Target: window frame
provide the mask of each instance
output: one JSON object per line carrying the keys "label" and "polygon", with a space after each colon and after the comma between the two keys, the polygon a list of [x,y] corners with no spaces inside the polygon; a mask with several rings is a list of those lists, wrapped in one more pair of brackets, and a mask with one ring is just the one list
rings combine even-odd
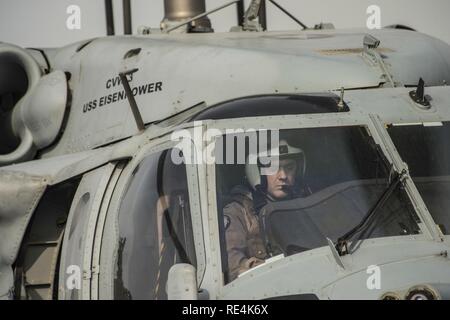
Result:
{"label": "window frame", "polygon": [[[450,239],[450,234],[444,234],[437,223],[432,214],[428,209],[425,202],[419,192],[415,183],[412,183],[411,189],[413,187],[423,202],[424,209],[427,213],[425,216],[426,220],[425,220],[427,224],[431,226],[435,226],[436,232],[434,235],[435,238],[439,238],[443,240],[445,238],[448,242]],[[397,149],[389,133],[387,126],[397,125],[398,127],[409,125],[418,125],[423,126],[424,124],[435,123],[435,121],[424,121],[417,123],[404,123],[404,124],[396,122],[390,122],[384,121],[384,129],[395,152],[397,154],[401,161],[403,161],[400,154]],[[446,123],[450,125],[450,120],[443,120],[438,122]],[[405,160],[405,167],[408,168],[408,164]],[[412,182],[414,180],[410,177]]]}
{"label": "window frame", "polygon": [[[391,140],[380,117],[375,115],[367,115],[350,111],[345,113],[338,113],[278,116],[255,117],[218,120],[203,120],[204,130],[215,129],[224,132],[228,129],[277,129],[282,130],[289,129],[363,126],[367,129],[368,133],[380,147],[387,160],[400,172],[405,166]],[[437,228],[410,176],[408,174],[405,185],[407,194],[420,220],[419,225],[422,234],[370,239],[370,244],[381,243],[399,238],[403,239],[425,241],[440,241]],[[223,269],[221,259],[220,232],[219,223],[223,223],[219,217],[219,212],[217,207],[216,184],[216,172],[215,163],[206,165],[207,174],[208,194],[208,217],[214,224],[214,230],[209,233],[214,235],[211,240],[213,248],[217,249],[216,259],[217,263],[216,272],[221,274]],[[226,284],[222,281],[217,288],[219,294],[225,294],[234,287],[238,278]],[[220,135],[211,135],[211,141],[205,143],[205,146],[215,142]],[[326,247],[321,247],[311,250],[319,252]]]}
{"label": "window frame", "polygon": [[[96,270],[93,258],[93,253],[98,220],[102,208],[108,200],[103,198],[106,191],[109,187],[110,179],[116,167],[116,163],[108,163],[94,170],[84,173],[73,198],[65,229],[61,253],[59,272],[60,278],[59,277],[58,299],[71,299],[76,289],[77,299],[91,299],[92,289],[92,275]],[[71,274],[69,266],[78,266],[81,274],[80,289],[75,288],[71,289],[66,286],[66,282]]]}
{"label": "window frame", "polygon": [[[180,147],[176,141],[171,141],[169,136],[164,136],[148,143],[147,141],[137,148],[137,152],[125,167],[116,185],[106,219],[105,226],[105,231],[102,240],[100,266],[102,276],[99,285],[99,299],[114,299],[114,287],[115,269],[117,262],[117,249],[119,238],[119,217],[120,207],[128,187],[132,180],[134,171],[147,157],[176,147]],[[200,203],[200,198],[197,167],[192,164],[185,164],[190,208],[190,212],[195,246],[197,278],[197,283],[200,284],[205,272],[206,265],[205,248],[202,225],[202,214]]]}

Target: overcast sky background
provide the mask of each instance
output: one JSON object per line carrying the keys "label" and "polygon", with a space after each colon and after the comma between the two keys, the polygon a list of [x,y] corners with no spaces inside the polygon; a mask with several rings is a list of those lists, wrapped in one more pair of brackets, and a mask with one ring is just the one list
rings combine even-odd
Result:
{"label": "overcast sky background", "polygon": [[[106,23],[104,5],[104,0],[0,0],[0,41],[16,44],[25,47],[57,47],[85,39],[106,35]],[[405,24],[419,31],[436,37],[450,44],[450,0],[295,0],[276,0],[309,27],[321,22],[332,22],[336,28],[365,28],[368,15],[366,11],[369,5],[378,5],[381,10],[381,25],[400,24]],[[131,0],[132,12],[133,34],[141,24],[152,27],[158,27],[164,15],[163,6],[163,0]],[[269,30],[286,30],[299,29],[298,25],[291,20],[270,3],[267,3],[267,18]],[[236,25],[236,6],[231,6],[209,16],[216,32],[228,31],[232,25]],[[81,30],[69,30],[66,26],[66,21],[69,16],[66,12],[68,5],[78,5],[81,10]],[[122,0],[113,0],[114,14],[114,21],[116,34],[123,34]],[[207,9],[212,9],[230,0],[206,0]]]}

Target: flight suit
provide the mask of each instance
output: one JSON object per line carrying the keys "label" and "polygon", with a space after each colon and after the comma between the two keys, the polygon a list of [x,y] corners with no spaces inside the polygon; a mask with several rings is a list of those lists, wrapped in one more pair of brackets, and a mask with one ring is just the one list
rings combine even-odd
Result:
{"label": "flight suit", "polygon": [[232,200],[225,206],[223,211],[224,215],[224,221],[226,244],[228,259],[229,281],[234,280],[239,274],[256,266],[264,262],[267,257],[267,252],[265,247],[260,225],[259,218],[255,211],[252,195],[250,190],[242,186],[234,187],[231,193]]}

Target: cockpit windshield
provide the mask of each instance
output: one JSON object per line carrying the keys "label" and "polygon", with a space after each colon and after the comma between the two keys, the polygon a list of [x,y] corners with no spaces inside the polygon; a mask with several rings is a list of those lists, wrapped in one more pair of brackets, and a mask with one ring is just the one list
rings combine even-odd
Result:
{"label": "cockpit windshield", "polygon": [[388,127],[388,131],[401,157],[408,165],[411,176],[417,188],[433,218],[440,228],[443,234],[450,235],[450,199],[448,195],[450,194],[450,145],[448,141],[450,134],[450,122],[431,122],[433,123],[402,124],[392,125]]}
{"label": "cockpit windshield", "polygon": [[[216,178],[219,213],[224,221],[221,227],[224,272],[229,282],[246,271],[262,263],[269,257],[281,254],[285,256],[327,245],[327,237],[334,241],[359,224],[364,217],[379,199],[390,183],[394,172],[364,126],[313,128],[280,130],[276,137],[278,157],[275,161],[268,161],[260,152],[261,132],[258,136],[258,142],[236,143],[231,151],[229,143],[221,143],[228,148],[222,148],[226,154],[232,152],[236,161],[240,151],[246,153],[241,163],[216,164]],[[401,183],[378,209],[379,211],[358,239],[416,234],[420,233],[419,220]],[[231,138],[232,141],[246,140],[245,133],[222,136],[222,140]],[[264,170],[273,163],[277,166],[275,170]],[[259,145],[256,152],[250,147],[255,144]]]}

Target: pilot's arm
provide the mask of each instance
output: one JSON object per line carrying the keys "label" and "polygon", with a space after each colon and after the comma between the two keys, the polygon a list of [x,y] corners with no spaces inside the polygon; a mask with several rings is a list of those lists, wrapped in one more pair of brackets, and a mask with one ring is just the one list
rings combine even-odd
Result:
{"label": "pilot's arm", "polygon": [[257,219],[246,211],[243,206],[236,202],[232,202],[224,208],[225,235],[228,257],[229,281],[234,280],[241,273],[263,263],[266,253],[259,231],[259,227]]}

